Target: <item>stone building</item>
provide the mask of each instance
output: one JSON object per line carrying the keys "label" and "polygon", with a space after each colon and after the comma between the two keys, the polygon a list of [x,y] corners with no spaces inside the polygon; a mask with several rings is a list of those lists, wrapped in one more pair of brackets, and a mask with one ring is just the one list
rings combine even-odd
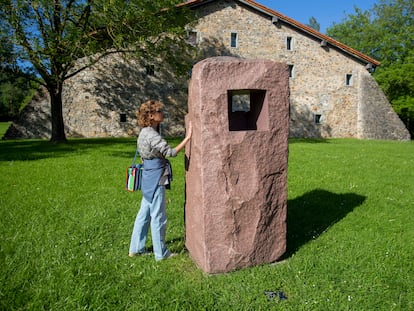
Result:
{"label": "stone building", "polygon": [[[180,4],[196,11],[198,18],[196,24],[188,30],[189,43],[197,47],[199,54],[195,61],[219,55],[267,59],[288,64],[290,72],[290,137],[345,137],[367,139],[385,139],[410,140],[409,132],[393,110],[383,92],[372,77],[370,72],[381,63],[280,13],[251,0],[193,0]],[[85,71],[71,79],[65,84],[64,117],[68,137],[100,137],[137,135],[137,127],[134,112],[139,103],[150,98],[159,99],[166,103],[167,115],[163,130],[166,136],[183,135],[183,119],[186,112],[188,78],[177,78],[164,68],[161,60],[156,60],[151,64],[143,66],[134,61],[112,56],[105,59],[98,65]]]}
{"label": "stone building", "polygon": [[369,72],[381,63],[290,18],[250,0],[236,1],[210,1],[194,0],[186,3],[199,13],[198,25],[190,32],[196,43],[201,46],[217,41],[221,43],[234,55],[247,58],[261,58],[288,63],[290,70],[290,102],[291,106],[290,123],[290,137],[345,137],[383,139],[409,139],[409,133],[390,105],[387,99]]}

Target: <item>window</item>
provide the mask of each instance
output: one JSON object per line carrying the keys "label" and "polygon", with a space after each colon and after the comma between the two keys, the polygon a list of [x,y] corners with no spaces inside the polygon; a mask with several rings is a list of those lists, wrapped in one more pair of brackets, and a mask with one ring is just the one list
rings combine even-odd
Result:
{"label": "window", "polygon": [[321,123],[322,119],[322,115],[320,114],[314,114],[314,120],[315,124],[321,124],[322,122]]}
{"label": "window", "polygon": [[120,122],[123,123],[127,122],[127,117],[126,113],[121,113],[119,114],[120,118]]}
{"label": "window", "polygon": [[231,47],[236,48],[238,45],[238,34],[233,32],[231,34],[230,45]]}
{"label": "window", "polygon": [[289,69],[289,77],[292,78],[294,77],[294,65],[288,65]]}
{"label": "window", "polygon": [[291,51],[292,49],[293,51],[293,38],[291,37],[287,37],[286,40],[286,49]]}
{"label": "window", "polygon": [[145,67],[146,73],[146,74],[150,76],[154,76],[155,74],[155,66],[153,65],[148,65]]}
{"label": "window", "polygon": [[347,74],[346,77],[346,84],[347,86],[351,86],[353,82],[353,78],[352,74]]}
{"label": "window", "polygon": [[268,116],[267,102],[265,100],[266,90],[228,90],[228,109],[229,131],[239,131],[256,130],[263,131],[268,130],[269,125]]}
{"label": "window", "polygon": [[196,45],[198,42],[198,35],[197,31],[189,31],[188,34],[187,42],[192,45]]}

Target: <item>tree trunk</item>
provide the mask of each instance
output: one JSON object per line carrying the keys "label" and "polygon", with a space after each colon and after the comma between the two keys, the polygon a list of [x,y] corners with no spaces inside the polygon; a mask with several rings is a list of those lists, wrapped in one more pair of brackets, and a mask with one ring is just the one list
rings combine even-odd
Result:
{"label": "tree trunk", "polygon": [[62,91],[62,86],[55,86],[51,88],[50,87],[49,91],[51,102],[51,116],[52,130],[51,137],[50,141],[56,143],[66,142],[67,140],[65,135],[65,131],[63,117]]}

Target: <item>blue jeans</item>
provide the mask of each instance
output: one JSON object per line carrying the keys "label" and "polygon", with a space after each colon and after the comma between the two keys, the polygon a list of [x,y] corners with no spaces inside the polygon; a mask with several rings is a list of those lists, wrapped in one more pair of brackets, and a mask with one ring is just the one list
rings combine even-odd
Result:
{"label": "blue jeans", "polygon": [[142,198],[140,209],[136,217],[130,243],[130,253],[143,253],[145,250],[146,239],[149,227],[151,224],[151,231],[154,255],[156,260],[161,260],[165,258],[170,254],[165,244],[166,227],[167,223],[165,193],[165,186],[158,186],[154,195],[153,202],[149,203],[145,198]]}

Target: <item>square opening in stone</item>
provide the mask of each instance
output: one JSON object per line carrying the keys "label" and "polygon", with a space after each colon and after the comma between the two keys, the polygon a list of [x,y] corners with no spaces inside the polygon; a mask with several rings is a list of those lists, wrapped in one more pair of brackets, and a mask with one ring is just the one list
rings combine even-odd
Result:
{"label": "square opening in stone", "polygon": [[229,130],[232,131],[237,131],[256,130],[263,131],[268,130],[268,113],[267,104],[265,100],[266,90],[228,90],[228,108]]}

